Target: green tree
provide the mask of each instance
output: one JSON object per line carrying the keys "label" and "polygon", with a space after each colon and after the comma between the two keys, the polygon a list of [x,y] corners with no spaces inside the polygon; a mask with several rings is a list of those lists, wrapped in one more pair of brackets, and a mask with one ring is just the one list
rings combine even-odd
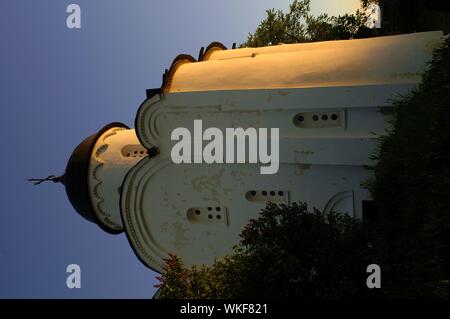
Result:
{"label": "green tree", "polygon": [[280,10],[271,9],[266,11],[267,15],[265,19],[261,22],[254,33],[249,35],[247,41],[240,46],[246,47],[256,47],[286,43],[295,43],[348,39],[368,31],[364,26],[366,19],[361,10],[353,14],[346,14],[338,17],[322,14],[317,17],[313,16],[310,12],[310,0],[295,0],[290,6],[289,12],[285,13]]}
{"label": "green tree", "polygon": [[396,119],[389,135],[380,139],[380,147],[375,157],[378,160],[371,189],[378,207],[379,219],[375,227],[377,241],[380,253],[378,258],[383,265],[383,284],[390,296],[413,297],[450,297],[450,147],[450,72],[450,40],[447,38],[445,45],[436,51],[429,70],[424,74],[422,83],[412,94],[395,101]]}
{"label": "green tree", "polygon": [[233,254],[218,260],[211,266],[194,266],[189,269],[184,268],[182,260],[172,254],[167,261],[165,269],[161,277],[161,298],[326,298],[363,297],[369,290],[366,286],[366,266],[373,262],[371,258],[372,251],[366,231],[361,223],[345,214],[322,213],[316,209],[309,211],[305,203],[295,203],[291,206],[279,205],[269,203],[258,219],[252,219],[242,233],[242,241]]}
{"label": "green tree", "polygon": [[379,0],[378,2],[382,9],[383,15],[383,31],[385,34],[400,33],[406,33],[441,30],[445,32],[450,32],[450,2],[447,0]]}

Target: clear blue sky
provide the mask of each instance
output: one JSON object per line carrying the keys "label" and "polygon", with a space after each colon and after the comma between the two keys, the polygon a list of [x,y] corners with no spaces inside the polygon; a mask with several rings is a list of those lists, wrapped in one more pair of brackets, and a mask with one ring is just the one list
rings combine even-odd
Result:
{"label": "clear blue sky", "polygon": [[[97,227],[78,216],[68,202],[62,186],[51,183],[35,187],[24,181],[30,177],[43,177],[53,173],[61,174],[73,149],[81,140],[109,122],[120,121],[132,126],[137,108],[145,96],[145,89],[161,86],[161,73],[179,53],[197,55],[200,47],[217,40],[230,47],[233,42],[244,42],[249,31],[253,31],[265,14],[265,10],[272,7],[283,9],[292,1],[260,0],[192,0],[188,1],[162,0],[70,0],[1,0],[0,5],[0,100],[2,148],[1,172],[0,275],[0,298],[82,298],[97,297],[150,298],[154,293],[155,274],[140,263],[130,247],[124,234],[116,236],[106,234]],[[356,0],[340,1],[312,0],[313,13],[328,12],[332,14],[354,11]],[[82,30],[67,30],[65,8],[70,3],[80,4],[82,11]],[[72,263],[80,264],[82,271],[82,289],[66,289],[66,266]]]}

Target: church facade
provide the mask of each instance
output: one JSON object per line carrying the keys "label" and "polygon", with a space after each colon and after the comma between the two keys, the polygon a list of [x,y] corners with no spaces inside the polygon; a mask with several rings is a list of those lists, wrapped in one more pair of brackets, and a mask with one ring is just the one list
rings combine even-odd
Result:
{"label": "church facade", "polygon": [[[287,44],[258,48],[226,49],[221,43],[213,43],[200,53],[198,59],[188,55],[179,55],[164,75],[162,88],[147,91],[147,98],[137,110],[134,130],[121,123],[109,124],[83,141],[74,151],[69,160],[64,175],[53,180],[63,182],[70,201],[77,212],[109,233],[125,232],[132,248],[144,264],[160,273],[169,252],[182,257],[186,265],[212,263],[217,258],[231,252],[248,220],[256,217],[268,201],[280,204],[302,201],[323,211],[344,212],[361,219],[364,214],[364,203],[371,199],[363,185],[371,174],[367,168],[375,164],[369,157],[376,147],[378,137],[384,134],[394,113],[389,101],[400,94],[407,94],[417,86],[433,52],[443,41],[442,32],[425,32],[385,37],[299,44]],[[229,128],[279,128],[279,169],[276,174],[266,175],[260,173],[260,163],[174,163],[170,156],[174,143],[170,134],[177,128],[182,127],[193,130],[195,120],[201,120],[205,128],[212,127],[225,131]]]}

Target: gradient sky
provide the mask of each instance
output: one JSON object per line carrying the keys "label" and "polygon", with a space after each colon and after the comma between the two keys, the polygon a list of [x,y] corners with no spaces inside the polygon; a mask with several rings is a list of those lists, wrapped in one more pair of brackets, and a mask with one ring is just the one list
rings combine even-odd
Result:
{"label": "gradient sky", "polygon": [[330,15],[342,15],[346,13],[354,13],[359,9],[361,4],[360,0],[311,0],[311,10],[314,15],[318,15],[322,13],[327,13]]}
{"label": "gradient sky", "polygon": [[[27,178],[62,173],[73,149],[80,141],[106,124],[117,120],[132,126],[137,108],[145,97],[145,89],[159,87],[163,70],[169,67],[174,57],[181,53],[197,56],[199,49],[213,41],[220,41],[230,48],[233,42],[241,43],[265,16],[265,10],[272,7],[286,9],[291,1],[259,0],[193,0],[187,1],[163,0],[70,0],[1,0],[0,5],[0,99],[2,150],[0,170],[1,186],[2,220],[0,224],[0,298],[85,298],[96,297],[149,298],[154,294],[155,274],[138,261],[123,234],[115,236],[104,233],[97,226],[86,221],[76,214],[66,197],[63,187],[52,183],[34,186],[26,182]],[[358,0],[312,0],[312,12],[336,14],[356,11]],[[82,11],[82,30],[70,30],[66,28],[66,6],[71,3],[80,4]],[[80,264],[82,272],[82,288],[69,290],[66,286],[66,266],[72,263]]]}

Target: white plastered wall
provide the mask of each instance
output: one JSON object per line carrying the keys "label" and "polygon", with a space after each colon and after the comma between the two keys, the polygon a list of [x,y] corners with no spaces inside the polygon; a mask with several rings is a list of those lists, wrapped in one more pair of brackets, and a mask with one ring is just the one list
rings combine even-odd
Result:
{"label": "white plastered wall", "polygon": [[126,174],[137,162],[147,155],[147,150],[139,143],[134,129],[128,129],[116,127],[108,130],[101,135],[96,142],[91,155],[91,160],[89,165],[88,182],[90,196],[95,213],[101,223],[110,229],[115,231],[119,231],[123,229],[120,211],[120,197],[122,184]]}

